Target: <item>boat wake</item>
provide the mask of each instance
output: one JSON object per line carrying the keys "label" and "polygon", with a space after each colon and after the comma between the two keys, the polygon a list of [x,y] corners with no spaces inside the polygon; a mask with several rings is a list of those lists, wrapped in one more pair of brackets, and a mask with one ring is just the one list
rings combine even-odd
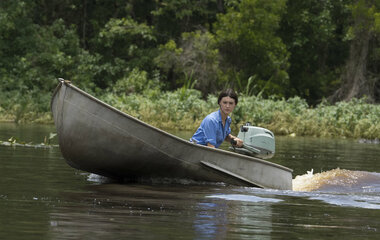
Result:
{"label": "boat wake", "polygon": [[260,203],[258,202],[275,203],[281,202],[284,200],[274,198],[260,197],[251,195],[239,194],[214,194],[216,195],[210,195],[205,197],[207,198],[222,199],[230,201],[240,201],[249,202]]}
{"label": "boat wake", "polygon": [[137,179],[137,182],[143,184],[160,185],[164,184],[165,185],[198,185],[203,186],[201,185],[221,186],[225,186],[226,184],[222,182],[214,182],[198,181],[190,179],[182,178],[176,178],[156,177],[142,177]]}
{"label": "boat wake", "polygon": [[[314,174],[312,170],[303,175],[296,176],[293,180],[293,191],[285,190],[249,188],[240,188],[243,195],[229,194],[213,195],[212,198],[223,198],[226,200],[233,200],[253,202],[271,202],[272,199],[283,199],[283,196],[289,196],[302,198],[312,200],[322,201],[328,204],[343,207],[349,207],[369,209],[380,209],[380,173],[372,172],[347,170],[338,168],[328,171]],[[262,197],[257,200],[256,196]]]}
{"label": "boat wake", "polygon": [[329,171],[313,174],[313,170],[309,171],[304,175],[296,176],[293,180],[293,189],[294,193],[299,192],[303,192],[308,194],[309,199],[323,201],[333,205],[355,207],[370,209],[380,209],[380,173],[372,172],[347,170],[338,168]]}
{"label": "boat wake", "polygon": [[[157,185],[201,185],[222,186],[226,186],[226,184],[222,182],[213,182],[197,181],[190,179],[172,178],[156,177],[152,178],[144,177],[146,178],[142,177],[141,178],[133,179],[123,179],[122,183],[136,183],[140,184]],[[87,181],[102,184],[106,183],[121,182],[110,178],[92,173],[87,175]]]}
{"label": "boat wake", "polygon": [[[114,181],[113,179],[103,176],[92,173],[90,173],[91,174],[88,174],[87,179],[89,182],[100,183],[98,184],[110,183]],[[87,176],[87,173],[86,174]]]}
{"label": "boat wake", "polygon": [[[352,207],[370,209],[380,209],[380,173],[360,171],[354,171],[337,168],[329,171],[318,173],[313,173],[313,169],[305,174],[297,176],[293,180],[293,191],[287,190],[264,189],[247,187],[231,188],[230,187],[222,188],[222,192],[209,195],[205,198],[221,199],[231,201],[236,201],[260,203],[267,203],[271,204],[286,201],[282,196],[290,196],[322,201],[329,204],[344,207]],[[185,179],[157,178],[146,178],[144,179],[138,179],[137,183],[141,184],[158,185],[184,185],[227,186],[222,183],[199,182],[191,180]],[[88,181],[94,182],[99,184],[110,183],[111,179],[94,174],[88,175]]]}
{"label": "boat wake", "polygon": [[305,174],[297,176],[293,180],[293,191],[302,191],[306,192],[315,191],[331,192],[354,193],[368,193],[373,192],[380,193],[380,174],[374,172],[356,171],[341,169],[337,168],[329,171],[318,173],[313,174],[313,169]]}

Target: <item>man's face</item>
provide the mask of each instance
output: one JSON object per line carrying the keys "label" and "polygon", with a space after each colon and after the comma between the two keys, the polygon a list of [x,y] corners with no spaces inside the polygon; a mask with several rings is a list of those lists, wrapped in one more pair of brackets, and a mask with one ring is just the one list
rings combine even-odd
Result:
{"label": "man's face", "polygon": [[234,109],[236,105],[235,100],[232,98],[228,96],[226,96],[221,99],[219,103],[221,111],[226,115],[229,115]]}

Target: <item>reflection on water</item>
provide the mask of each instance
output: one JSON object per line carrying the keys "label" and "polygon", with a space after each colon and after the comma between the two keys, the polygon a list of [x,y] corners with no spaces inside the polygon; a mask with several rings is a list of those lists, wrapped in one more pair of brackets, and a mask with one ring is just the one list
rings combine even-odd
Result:
{"label": "reflection on water", "polygon": [[[380,228],[379,216],[380,206],[380,146],[375,144],[363,144],[353,140],[298,138],[277,137],[276,154],[272,161],[294,169],[293,191],[287,191],[231,186],[220,183],[213,184],[196,182],[187,180],[154,179],[144,180],[137,184],[121,184],[110,181],[106,178],[76,170],[67,165],[61,155],[58,148],[30,148],[19,146],[0,146],[0,239],[176,239],[378,239]],[[54,126],[23,126],[21,131],[13,125],[0,125],[0,140],[7,139],[13,136],[28,142],[40,143],[48,134],[54,130]]]}

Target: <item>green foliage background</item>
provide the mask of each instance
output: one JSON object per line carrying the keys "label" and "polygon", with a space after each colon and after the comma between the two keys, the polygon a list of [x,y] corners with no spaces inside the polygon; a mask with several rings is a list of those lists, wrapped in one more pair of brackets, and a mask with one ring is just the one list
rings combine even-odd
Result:
{"label": "green foliage background", "polygon": [[[354,38],[352,15],[364,6],[373,24],[373,32],[380,32],[380,1],[350,0],[303,1],[299,0],[119,0],[67,0],[63,1],[21,0],[2,0],[0,4],[0,120],[11,120],[17,122],[51,122],[49,105],[50,97],[59,77],[71,80],[75,85],[120,109],[161,128],[176,128],[194,130],[206,114],[216,109],[216,93],[225,87],[233,87],[242,97],[233,117],[236,125],[247,121],[269,128],[278,134],[379,138],[379,106],[367,104],[364,99],[330,105],[325,99],[340,86],[340,77],[350,52],[350,41]],[[369,68],[373,85],[377,86],[380,73],[379,65],[380,55],[378,37],[371,42]]]}

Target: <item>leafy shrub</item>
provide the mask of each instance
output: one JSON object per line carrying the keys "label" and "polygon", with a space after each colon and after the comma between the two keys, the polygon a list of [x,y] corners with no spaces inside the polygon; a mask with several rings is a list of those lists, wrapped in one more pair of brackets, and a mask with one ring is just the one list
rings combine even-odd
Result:
{"label": "leafy shrub", "polygon": [[[309,107],[304,99],[297,97],[286,100],[282,99],[264,99],[260,97],[243,95],[239,98],[239,102],[232,115],[233,122],[232,127],[234,132],[238,132],[238,127],[246,122],[250,122],[254,125],[268,128],[278,135],[285,135],[294,134],[300,136],[334,137],[366,138],[371,139],[380,138],[380,121],[378,117],[380,113],[380,105],[366,104],[365,99],[355,99],[349,102],[340,102],[334,105],[328,105],[325,101],[314,108]],[[182,89],[171,92],[158,92],[158,98],[149,98],[137,94],[121,97],[115,97],[113,98],[123,102],[120,108],[132,115],[142,120],[164,129],[177,129],[194,131],[207,114],[218,109],[217,100],[217,95],[209,95],[206,101],[201,98],[201,92],[193,89]]]}

